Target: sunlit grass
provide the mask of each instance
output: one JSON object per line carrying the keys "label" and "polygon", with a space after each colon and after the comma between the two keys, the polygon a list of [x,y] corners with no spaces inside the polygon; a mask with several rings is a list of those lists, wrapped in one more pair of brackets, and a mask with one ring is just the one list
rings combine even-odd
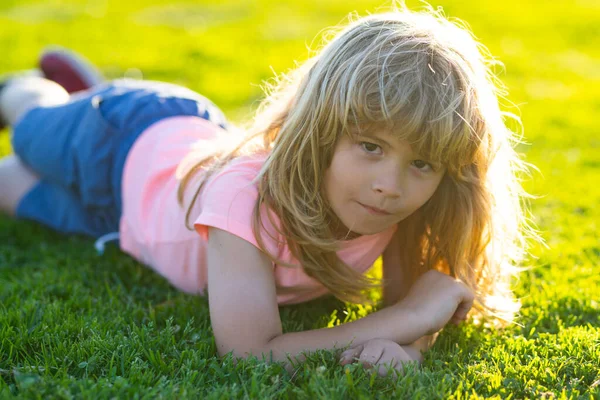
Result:
{"label": "sunlit grass", "polygon": [[[599,397],[600,361],[600,240],[598,232],[600,217],[600,127],[596,119],[600,106],[600,3],[592,0],[507,2],[447,0],[439,3],[449,15],[467,20],[478,37],[506,66],[501,76],[510,90],[509,98],[519,109],[506,104],[506,110],[521,113],[525,128],[524,139],[531,144],[519,147],[527,160],[540,168],[524,186],[539,198],[531,201],[534,218],[550,248],[534,247],[529,270],[515,286],[523,304],[519,324],[502,332],[471,326],[444,331],[419,371],[410,371],[398,380],[372,377],[354,366],[345,370],[337,365],[334,353],[316,353],[291,376],[279,366],[248,361],[235,365],[216,356],[206,300],[179,293],[148,269],[112,248],[104,257],[96,256],[90,240],[78,237],[65,238],[37,225],[0,218],[0,395],[37,398],[174,397],[228,398],[233,397],[347,398],[364,396],[442,398],[477,394],[483,397]],[[34,67],[39,52],[46,44],[61,44],[85,54],[109,77],[132,75],[184,84],[214,100],[237,123],[248,117],[261,97],[261,82],[305,59],[313,39],[324,27],[342,22],[349,11],[374,11],[385,2],[345,0],[315,1],[179,1],[53,0],[49,1],[3,0],[0,4],[0,73]],[[329,326],[365,315],[371,308],[325,300],[281,309],[285,331]],[[11,152],[7,135],[0,137],[0,155]]]}

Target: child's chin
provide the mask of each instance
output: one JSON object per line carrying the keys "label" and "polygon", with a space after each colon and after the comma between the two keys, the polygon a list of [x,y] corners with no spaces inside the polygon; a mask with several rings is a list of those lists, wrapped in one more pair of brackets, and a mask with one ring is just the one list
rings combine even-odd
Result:
{"label": "child's chin", "polygon": [[363,236],[365,236],[377,234],[382,232],[386,229],[378,228],[360,228],[354,227],[353,230],[347,232],[348,234],[344,236],[346,236],[346,240],[349,240],[357,238]]}

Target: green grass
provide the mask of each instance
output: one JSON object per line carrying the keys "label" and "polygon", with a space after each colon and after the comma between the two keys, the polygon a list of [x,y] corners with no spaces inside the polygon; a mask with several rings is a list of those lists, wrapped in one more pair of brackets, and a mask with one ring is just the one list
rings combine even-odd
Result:
{"label": "green grass", "polygon": [[[372,377],[358,367],[340,368],[333,353],[317,352],[291,376],[278,365],[266,365],[252,360],[235,365],[216,356],[206,299],[180,294],[148,269],[112,247],[104,257],[96,256],[89,238],[60,236],[35,224],[0,218],[0,397],[55,398],[225,398],[266,397],[309,398],[422,397],[600,398],[600,325],[600,240],[598,232],[600,217],[600,127],[596,120],[600,105],[600,3],[594,0],[562,1],[474,1],[444,0],[433,4],[443,6],[449,15],[467,20],[477,35],[507,67],[502,77],[511,90],[510,99],[519,106],[525,126],[525,139],[532,144],[519,149],[540,169],[525,186],[541,198],[531,201],[535,219],[551,249],[536,246],[529,264],[535,268],[523,275],[515,287],[524,304],[518,325],[499,333],[484,327],[467,326],[444,331],[418,371],[412,370],[399,379]],[[137,0],[3,0],[0,6],[0,73],[32,67],[42,46],[56,42],[84,53],[110,77],[142,73],[144,78],[176,82],[192,88],[214,100],[235,122],[247,117],[262,94],[258,85],[275,71],[284,71],[306,57],[306,47],[322,28],[342,21],[349,11],[375,11],[384,1],[328,0],[195,1]],[[373,309],[327,299],[281,309],[285,331],[322,327],[361,317]],[[0,137],[0,154],[10,153],[8,137]]]}

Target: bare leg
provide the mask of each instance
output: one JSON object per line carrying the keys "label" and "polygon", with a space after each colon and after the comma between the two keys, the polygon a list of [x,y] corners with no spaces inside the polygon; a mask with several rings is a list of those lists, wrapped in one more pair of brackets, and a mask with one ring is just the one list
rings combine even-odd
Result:
{"label": "bare leg", "polygon": [[39,177],[25,166],[16,155],[11,155],[0,159],[0,212],[10,216],[14,216],[18,205],[23,196],[29,192],[39,181]]}
{"label": "bare leg", "polygon": [[34,107],[41,106],[50,106],[62,104],[68,101],[69,95],[67,91],[55,82],[39,77],[24,77],[22,78],[16,78],[10,81],[0,94],[0,115],[7,124],[12,126],[29,110]]}
{"label": "bare leg", "polygon": [[[0,93],[0,115],[2,119],[12,126],[32,108],[39,106],[50,106],[62,104],[68,101],[69,95],[62,87],[54,82],[38,77],[26,77],[13,79]],[[13,216],[20,201],[38,182],[40,178],[22,163],[16,155],[11,155],[0,159],[0,212]]]}

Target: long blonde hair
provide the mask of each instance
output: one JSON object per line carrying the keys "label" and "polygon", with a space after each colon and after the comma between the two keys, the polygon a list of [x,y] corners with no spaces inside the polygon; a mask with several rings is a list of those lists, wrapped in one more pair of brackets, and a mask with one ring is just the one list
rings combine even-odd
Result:
{"label": "long blonde hair", "polygon": [[216,162],[207,167],[208,156],[203,158],[187,171],[179,186],[178,197],[181,205],[187,185],[199,171],[206,170],[187,210],[186,225],[204,183],[211,174],[242,154],[263,151],[269,154],[257,178],[259,195],[254,211],[253,230],[259,244],[275,263],[279,261],[264,247],[265,207],[274,213],[265,213],[306,273],[321,283],[338,298],[349,301],[363,301],[365,290],[380,283],[357,272],[340,260],[336,253],[339,243],[331,229],[332,211],[322,191],[323,178],[332,158],[335,146],[340,137],[357,127],[382,126],[410,142],[416,153],[446,167],[446,173],[434,195],[426,204],[399,224],[405,276],[411,284],[425,271],[435,268],[461,279],[476,292],[476,307],[485,314],[510,320],[518,308],[510,289],[510,280],[525,252],[525,236],[530,230],[524,217],[518,173],[527,169],[514,150],[516,135],[508,129],[498,103],[505,89],[492,72],[495,62],[464,26],[448,20],[438,11],[412,12],[402,5],[389,12],[357,19],[336,33],[318,53],[290,73],[281,76],[268,88],[268,95],[259,107],[252,125],[234,147],[220,152]]}

